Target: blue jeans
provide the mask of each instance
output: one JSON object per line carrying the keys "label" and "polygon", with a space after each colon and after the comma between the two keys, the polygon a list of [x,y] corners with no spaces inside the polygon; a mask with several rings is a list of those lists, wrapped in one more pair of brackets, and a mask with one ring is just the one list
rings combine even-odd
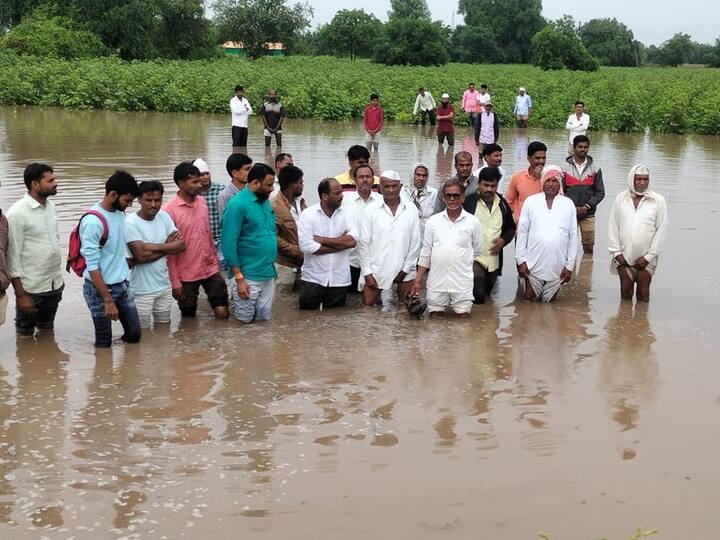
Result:
{"label": "blue jeans", "polygon": [[241,299],[238,294],[236,283],[232,282],[230,286],[232,297],[232,309],[234,317],[238,320],[244,323],[249,323],[256,321],[271,320],[271,315],[275,284],[275,279],[263,281],[257,281],[247,280],[250,290],[250,299]]}
{"label": "blue jeans", "polygon": [[[106,285],[114,301],[118,311],[119,319],[124,331],[122,338],[126,343],[136,343],[140,341],[141,331],[139,318],[132,294],[129,290],[129,284],[127,280],[116,284]],[[93,283],[89,280],[85,280],[83,288],[84,297],[91,314],[95,330],[95,347],[109,348],[112,343],[112,321],[106,316],[104,302]]]}

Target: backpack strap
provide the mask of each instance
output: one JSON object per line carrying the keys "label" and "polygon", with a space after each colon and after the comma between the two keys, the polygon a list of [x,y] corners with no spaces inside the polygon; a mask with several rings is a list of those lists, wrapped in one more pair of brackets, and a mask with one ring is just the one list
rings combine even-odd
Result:
{"label": "backpack strap", "polygon": [[80,221],[88,215],[92,215],[98,218],[101,223],[103,229],[100,241],[100,247],[102,248],[106,243],[108,239],[109,233],[109,229],[107,221],[103,214],[95,210],[89,209],[81,216]]}

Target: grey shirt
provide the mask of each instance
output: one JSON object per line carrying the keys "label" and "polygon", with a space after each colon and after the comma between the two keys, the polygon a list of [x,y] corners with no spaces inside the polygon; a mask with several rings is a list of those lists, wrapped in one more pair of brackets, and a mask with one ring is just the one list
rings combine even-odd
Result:
{"label": "grey shirt", "polygon": [[234,183],[230,182],[217,196],[217,212],[220,219],[221,220],[226,203],[236,195],[240,190]]}
{"label": "grey shirt", "polygon": [[[465,190],[465,194],[466,198],[469,194],[476,192],[478,187],[479,182],[478,178],[475,174],[471,174],[471,175],[468,179],[468,184]],[[438,190],[438,192],[433,213],[436,214],[441,212],[445,210],[445,204],[442,198],[442,185]],[[450,180],[458,180],[457,175],[453,175]]]}

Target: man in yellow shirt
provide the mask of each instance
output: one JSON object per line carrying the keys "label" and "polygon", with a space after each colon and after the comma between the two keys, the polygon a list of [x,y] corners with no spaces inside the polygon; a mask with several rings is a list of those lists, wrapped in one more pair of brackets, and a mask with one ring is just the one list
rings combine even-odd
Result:
{"label": "man in yellow shirt", "polygon": [[[347,155],[348,157],[349,166],[348,170],[335,176],[335,180],[339,182],[343,189],[343,192],[355,192],[357,188],[354,178],[354,172],[359,166],[368,164],[370,157],[370,153],[366,147],[359,145],[355,145],[349,148]],[[379,178],[374,175],[373,190],[378,192],[379,186]]]}

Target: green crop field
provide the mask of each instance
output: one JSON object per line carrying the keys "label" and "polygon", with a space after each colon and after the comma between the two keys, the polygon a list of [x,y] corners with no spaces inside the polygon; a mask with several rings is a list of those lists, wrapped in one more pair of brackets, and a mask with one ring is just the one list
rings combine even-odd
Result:
{"label": "green crop field", "polygon": [[544,71],[527,65],[492,65],[450,64],[440,67],[386,67],[362,59],[355,62],[329,57],[262,58],[256,61],[234,58],[199,61],[169,61],[125,62],[111,57],[70,61],[19,56],[0,51],[0,104],[100,108],[128,111],[136,110],[226,112],[235,84],[244,84],[249,100],[258,108],[268,88],[277,89],[289,115],[293,117],[341,120],[360,117],[370,93],[377,92],[388,119],[409,123],[417,88],[424,85],[437,98],[446,91],[457,101],[468,82],[487,83],[502,125],[511,125],[514,98],[518,86],[525,85],[534,102],[532,124],[539,127],[562,129],[576,99],[584,101],[592,120],[591,129],[613,131],[642,131],[648,128],[656,132],[720,134],[720,70],[676,68],[602,68],[599,72]]}

